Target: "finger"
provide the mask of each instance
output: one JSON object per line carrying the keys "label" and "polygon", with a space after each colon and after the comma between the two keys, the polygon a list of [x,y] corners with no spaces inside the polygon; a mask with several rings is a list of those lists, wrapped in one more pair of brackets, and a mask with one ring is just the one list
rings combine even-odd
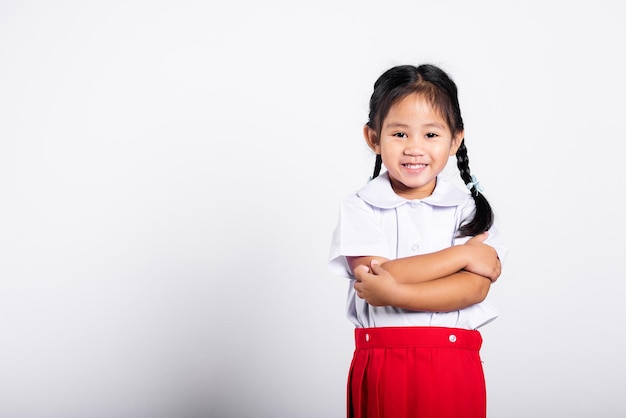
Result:
{"label": "finger", "polygon": [[357,279],[361,280],[363,276],[367,274],[370,270],[368,266],[364,265],[358,265],[354,270],[354,274]]}
{"label": "finger", "polygon": [[379,274],[382,269],[382,267],[377,260],[372,260],[370,264],[370,268],[373,274]]}
{"label": "finger", "polygon": [[488,232],[486,231],[473,237],[468,241],[477,242],[481,242],[485,241],[488,237]]}
{"label": "finger", "polygon": [[492,277],[492,283],[495,283],[501,274],[501,269],[499,265],[495,270],[495,271]]}

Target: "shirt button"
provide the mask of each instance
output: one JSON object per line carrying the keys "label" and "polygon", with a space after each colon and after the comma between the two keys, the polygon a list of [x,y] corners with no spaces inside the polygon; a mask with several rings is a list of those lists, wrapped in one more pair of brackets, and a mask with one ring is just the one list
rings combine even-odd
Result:
{"label": "shirt button", "polygon": [[449,341],[452,343],[456,342],[457,338],[454,334],[451,334],[449,337]]}
{"label": "shirt button", "polygon": [[411,208],[416,208],[418,205],[418,203],[416,202],[411,202],[410,205]]}
{"label": "shirt button", "polygon": [[417,244],[415,244],[411,246],[411,251],[416,252],[417,252],[417,251],[419,247]]}

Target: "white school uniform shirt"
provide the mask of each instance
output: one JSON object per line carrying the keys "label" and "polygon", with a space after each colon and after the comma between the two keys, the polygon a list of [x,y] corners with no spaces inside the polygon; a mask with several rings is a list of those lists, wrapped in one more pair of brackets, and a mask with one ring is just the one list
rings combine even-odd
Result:
{"label": "white school uniform shirt", "polygon": [[[451,246],[465,243],[471,237],[455,238],[459,227],[470,220],[475,209],[474,201],[469,192],[439,178],[431,196],[420,200],[408,200],[397,195],[392,188],[386,171],[355,193],[347,196],[341,204],[338,223],[334,231],[331,245],[329,267],[335,274],[349,279],[347,309],[348,318],[358,327],[427,326],[451,327],[475,330],[498,317],[498,312],[487,300],[460,310],[449,312],[434,312],[411,311],[389,306],[378,307],[372,306],[357,296],[353,286],[354,278],[346,260],[347,256],[377,256],[392,259],[434,252]],[[485,242],[495,248],[502,263],[508,250],[502,243],[496,228],[492,227]]]}

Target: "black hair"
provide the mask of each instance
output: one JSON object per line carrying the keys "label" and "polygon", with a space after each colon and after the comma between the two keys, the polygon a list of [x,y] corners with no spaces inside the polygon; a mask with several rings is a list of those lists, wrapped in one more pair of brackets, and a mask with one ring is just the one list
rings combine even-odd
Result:
{"label": "black hair", "polygon": [[[374,90],[369,102],[369,120],[366,125],[376,133],[376,138],[380,137],[383,122],[392,106],[402,99],[413,93],[421,94],[429,103],[444,119],[453,134],[463,131],[464,127],[459,104],[457,87],[453,80],[439,67],[429,64],[419,66],[403,65],[391,68],[383,73],[374,84]],[[458,236],[472,236],[487,231],[493,224],[494,216],[491,206],[483,194],[479,192],[473,183],[466,146],[464,137],[456,154],[457,164],[461,177],[466,185],[471,184],[470,192],[475,202],[476,208],[474,215],[470,222],[461,226],[458,232]],[[382,156],[377,153],[374,171],[372,178],[378,177],[382,166]]]}

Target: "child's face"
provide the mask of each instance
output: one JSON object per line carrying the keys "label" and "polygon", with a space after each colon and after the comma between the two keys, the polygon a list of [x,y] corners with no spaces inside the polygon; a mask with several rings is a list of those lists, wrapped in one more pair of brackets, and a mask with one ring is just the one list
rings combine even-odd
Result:
{"label": "child's face", "polygon": [[449,156],[455,155],[463,136],[463,131],[453,135],[443,118],[420,95],[412,94],[393,105],[383,123],[380,138],[376,138],[376,133],[366,126],[365,130],[366,140],[375,152],[381,155],[383,163],[388,171],[393,189],[398,195],[408,199],[420,199],[430,196],[435,188],[437,175],[444,169],[448,161]]}

